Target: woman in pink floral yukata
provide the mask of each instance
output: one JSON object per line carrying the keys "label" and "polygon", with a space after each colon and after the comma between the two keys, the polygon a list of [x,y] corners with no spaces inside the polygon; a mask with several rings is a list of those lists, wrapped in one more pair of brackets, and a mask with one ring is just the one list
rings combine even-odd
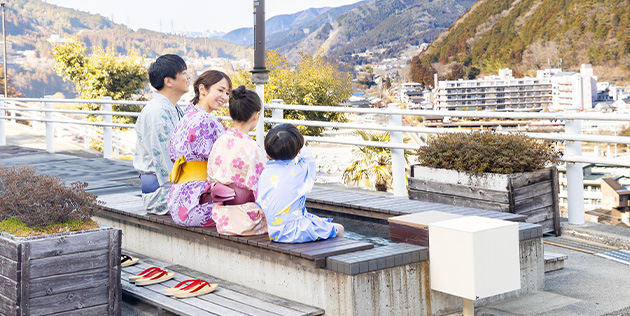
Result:
{"label": "woman in pink floral yukata", "polygon": [[254,91],[248,90],[244,86],[240,86],[232,92],[229,104],[229,112],[235,126],[227,129],[227,133],[217,140],[208,159],[208,181],[215,182],[210,189],[213,201],[217,203],[213,209],[212,215],[216,223],[218,233],[233,235],[248,235],[263,234],[267,232],[267,226],[263,212],[255,202],[257,194],[257,184],[266,162],[266,155],[263,149],[247,135],[256,127],[262,106],[260,98]]}
{"label": "woman in pink floral yukata", "polygon": [[168,210],[176,224],[184,226],[214,226],[215,224],[212,218],[212,209],[214,203],[201,200],[203,194],[210,186],[211,182],[207,182],[207,172],[206,168],[209,155],[218,138],[226,132],[223,126],[212,112],[219,109],[227,103],[231,92],[232,84],[230,78],[221,71],[209,70],[199,76],[194,83],[195,96],[192,102],[184,111],[184,116],[176,127],[171,137],[170,144],[170,158],[175,163],[168,180],[173,183],[167,199]]}

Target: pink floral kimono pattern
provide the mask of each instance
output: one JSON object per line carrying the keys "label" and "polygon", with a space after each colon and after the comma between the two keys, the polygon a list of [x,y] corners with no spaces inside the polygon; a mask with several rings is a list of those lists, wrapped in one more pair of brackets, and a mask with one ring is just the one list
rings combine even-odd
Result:
{"label": "pink floral kimono pattern", "polygon": [[[221,183],[225,185],[234,184],[239,187],[253,191],[254,197],[257,197],[257,184],[266,162],[266,154],[258,144],[247,135],[235,128],[228,128],[227,133],[217,140],[208,159],[208,181]],[[215,204],[213,211],[213,217],[217,224],[217,231],[222,234],[237,235],[250,235],[263,234],[267,232],[267,224],[262,211],[253,201],[239,205],[229,205]]]}
{"label": "pink floral kimono pattern", "polygon": [[[184,117],[175,128],[170,141],[170,158],[173,162],[184,156],[187,161],[207,161],[210,153],[217,140],[221,135],[225,134],[225,129],[219,120],[213,115],[190,104],[185,110]],[[200,196],[211,183],[207,181],[189,181],[191,182],[173,183],[167,201],[168,210],[176,224],[183,226],[215,226],[212,217],[212,209],[214,203],[199,204]]]}

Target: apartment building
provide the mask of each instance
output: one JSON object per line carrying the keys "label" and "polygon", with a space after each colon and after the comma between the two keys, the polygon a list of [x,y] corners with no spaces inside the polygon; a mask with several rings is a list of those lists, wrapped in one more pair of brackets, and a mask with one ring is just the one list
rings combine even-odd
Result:
{"label": "apartment building", "polygon": [[592,107],[592,99],[597,96],[596,83],[597,78],[593,76],[592,68],[588,65],[582,65],[581,73],[571,72],[564,72],[560,69],[548,69],[537,71],[537,77],[514,78],[510,69],[501,69],[498,75],[489,76],[472,80],[456,80],[438,81],[435,93],[435,108],[439,110],[486,110],[509,111],[523,111],[553,109],[583,109]]}
{"label": "apartment building", "polygon": [[487,76],[480,79],[439,81],[435,94],[435,108],[439,110],[500,110],[512,111],[536,109],[541,110],[550,106],[552,99],[551,80],[547,78],[513,78],[511,69],[500,69],[498,76]]}

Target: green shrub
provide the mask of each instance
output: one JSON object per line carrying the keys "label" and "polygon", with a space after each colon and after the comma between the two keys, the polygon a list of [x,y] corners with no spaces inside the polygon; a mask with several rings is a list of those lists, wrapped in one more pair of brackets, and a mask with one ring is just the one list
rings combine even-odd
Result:
{"label": "green shrub", "polygon": [[0,222],[9,218],[16,218],[30,227],[44,227],[49,225],[74,221],[87,221],[98,211],[103,203],[94,195],[84,191],[88,183],[76,182],[67,187],[61,178],[36,173],[36,167],[25,167],[13,168],[0,168]]}
{"label": "green shrub", "polygon": [[542,169],[549,165],[559,161],[559,154],[550,143],[541,141],[527,136],[521,133],[503,134],[490,131],[478,131],[469,133],[453,133],[443,134],[432,138],[427,142],[427,146],[418,149],[419,162],[426,167],[449,169],[476,174],[487,172],[504,174],[528,172]]}

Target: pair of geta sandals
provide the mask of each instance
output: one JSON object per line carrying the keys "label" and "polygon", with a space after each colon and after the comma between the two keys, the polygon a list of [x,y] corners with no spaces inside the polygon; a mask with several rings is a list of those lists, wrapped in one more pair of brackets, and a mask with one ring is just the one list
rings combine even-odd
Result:
{"label": "pair of geta sandals", "polygon": [[174,287],[166,289],[164,294],[168,296],[173,296],[177,298],[186,298],[198,296],[212,292],[218,288],[218,284],[211,284],[204,280],[194,279],[183,281]]}
{"label": "pair of geta sandals", "polygon": [[163,270],[157,267],[151,267],[147,269],[136,275],[129,277],[129,282],[134,283],[139,286],[143,286],[160,283],[172,279],[176,272],[170,272],[167,270]]}

